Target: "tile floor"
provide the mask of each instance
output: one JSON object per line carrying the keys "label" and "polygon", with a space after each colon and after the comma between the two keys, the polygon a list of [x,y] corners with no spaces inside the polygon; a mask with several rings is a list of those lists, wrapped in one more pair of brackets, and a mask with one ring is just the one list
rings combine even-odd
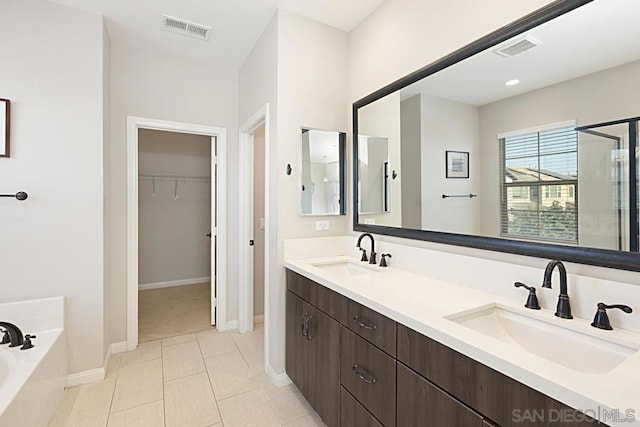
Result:
{"label": "tile floor", "polygon": [[142,343],[169,337],[181,335],[206,330],[212,330],[210,322],[210,282],[200,284],[145,290],[139,292],[139,342]]}
{"label": "tile floor", "polygon": [[277,388],[272,385],[264,373],[263,364],[263,325],[257,325],[256,330],[250,333],[207,331],[143,343],[134,351],[112,355],[105,380],[68,389],[58,410],[51,422],[50,427],[68,426],[97,427],[109,426],[164,427],[183,426],[188,427],[279,426],[300,427],[324,425],[316,414],[293,385]]}

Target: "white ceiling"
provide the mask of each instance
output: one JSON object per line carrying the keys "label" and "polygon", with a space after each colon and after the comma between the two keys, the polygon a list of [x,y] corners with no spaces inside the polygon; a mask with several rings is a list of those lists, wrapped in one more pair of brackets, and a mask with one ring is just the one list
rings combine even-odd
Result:
{"label": "white ceiling", "polygon": [[334,162],[339,160],[339,133],[334,131],[326,131],[313,129],[309,129],[309,134],[310,156],[312,162],[317,163],[325,163]]}
{"label": "white ceiling", "polygon": [[[640,16],[640,0],[606,0],[595,1],[525,33],[543,42],[543,44],[511,58],[504,58],[494,53],[496,46],[418,82],[402,90],[403,99],[419,92],[472,105],[479,106],[561,82],[640,59],[640,26],[637,21]],[[508,87],[503,84],[510,79],[520,79],[519,85]],[[520,35],[500,45],[505,45],[524,36]]]}
{"label": "white ceiling", "polygon": [[[114,43],[141,48],[163,51],[173,55],[213,63],[240,66],[264,30],[277,9],[281,8],[340,29],[349,32],[379,6],[385,0],[49,0],[54,2],[75,7],[105,16],[110,37]],[[161,13],[213,27],[211,41],[205,41],[166,31],[161,26]]]}

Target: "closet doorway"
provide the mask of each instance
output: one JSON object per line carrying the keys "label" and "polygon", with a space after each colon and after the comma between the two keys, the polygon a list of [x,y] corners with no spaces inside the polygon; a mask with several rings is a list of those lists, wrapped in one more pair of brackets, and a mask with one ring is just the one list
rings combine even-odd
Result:
{"label": "closet doorway", "polygon": [[214,328],[225,329],[225,299],[225,253],[224,176],[223,153],[226,133],[224,129],[129,117],[128,122],[127,291],[127,348],[132,350],[140,343]]}
{"label": "closet doorway", "polygon": [[211,221],[215,214],[211,188],[216,179],[211,174],[211,159],[215,154],[215,138],[201,135],[146,129],[138,129],[138,187],[139,213],[138,242],[139,297],[138,303],[139,343],[211,329],[215,322],[215,308],[210,305],[215,289],[211,285],[215,278],[215,265],[211,264],[214,237],[211,231]]}

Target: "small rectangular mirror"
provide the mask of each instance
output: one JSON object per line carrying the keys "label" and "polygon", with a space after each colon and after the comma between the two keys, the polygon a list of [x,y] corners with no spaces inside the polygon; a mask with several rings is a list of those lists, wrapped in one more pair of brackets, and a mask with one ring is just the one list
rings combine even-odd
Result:
{"label": "small rectangular mirror", "polygon": [[346,134],[342,132],[321,130],[302,127],[301,132],[300,211],[300,215],[346,215],[346,210]]}

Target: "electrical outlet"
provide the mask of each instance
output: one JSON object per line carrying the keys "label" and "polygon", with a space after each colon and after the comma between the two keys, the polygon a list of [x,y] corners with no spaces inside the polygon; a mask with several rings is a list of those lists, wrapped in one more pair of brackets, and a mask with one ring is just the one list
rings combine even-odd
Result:
{"label": "electrical outlet", "polygon": [[316,221],[316,231],[324,231],[329,230],[330,226],[329,225],[329,221],[327,220],[323,220],[325,221]]}
{"label": "electrical outlet", "polygon": [[265,228],[265,218],[260,218],[259,221],[259,229],[264,230]]}

